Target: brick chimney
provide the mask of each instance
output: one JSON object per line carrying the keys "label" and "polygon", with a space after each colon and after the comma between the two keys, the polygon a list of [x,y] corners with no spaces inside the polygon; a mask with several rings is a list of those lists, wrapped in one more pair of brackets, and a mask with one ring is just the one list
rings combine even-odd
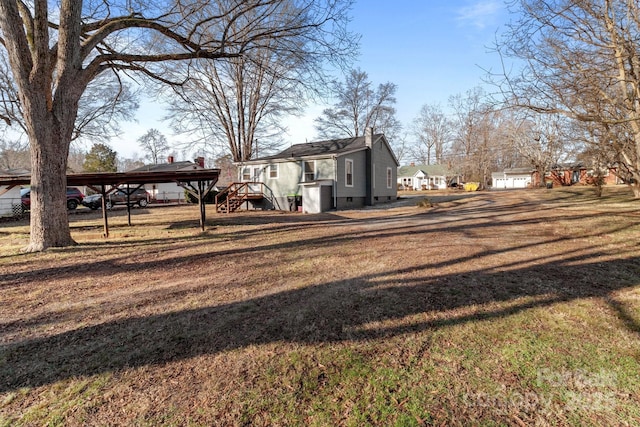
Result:
{"label": "brick chimney", "polygon": [[174,156],[170,155],[167,160],[168,164],[173,164],[174,162]]}
{"label": "brick chimney", "polygon": [[203,168],[205,167],[205,161],[204,157],[200,156],[195,159],[195,163],[199,166]]}

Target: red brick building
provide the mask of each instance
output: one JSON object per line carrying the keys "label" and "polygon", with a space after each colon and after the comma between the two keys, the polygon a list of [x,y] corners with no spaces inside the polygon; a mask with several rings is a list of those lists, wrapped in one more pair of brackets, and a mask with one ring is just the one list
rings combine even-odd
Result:
{"label": "red brick building", "polygon": [[[573,165],[558,165],[550,171],[545,173],[544,179],[544,183],[552,182],[554,186],[566,186],[579,184],[584,185],[593,185],[594,181],[594,175],[593,171],[580,164]],[[603,184],[608,185],[618,184],[624,182],[616,174],[616,167],[609,167],[602,177],[604,180]],[[532,175],[532,186],[540,186],[541,184],[539,173],[535,170]]]}

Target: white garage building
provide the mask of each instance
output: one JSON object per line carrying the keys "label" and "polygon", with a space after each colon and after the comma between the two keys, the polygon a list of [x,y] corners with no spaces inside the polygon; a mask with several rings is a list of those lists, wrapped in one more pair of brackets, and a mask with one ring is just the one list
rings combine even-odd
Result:
{"label": "white garage building", "polygon": [[531,186],[532,178],[532,170],[529,168],[513,168],[511,169],[506,169],[502,172],[496,172],[492,173],[492,185],[493,189],[504,189],[527,188]]}

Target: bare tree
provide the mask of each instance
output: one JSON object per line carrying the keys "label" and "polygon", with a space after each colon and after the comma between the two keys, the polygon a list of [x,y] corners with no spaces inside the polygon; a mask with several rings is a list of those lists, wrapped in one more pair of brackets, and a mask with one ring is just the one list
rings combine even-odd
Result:
{"label": "bare tree", "polygon": [[139,91],[134,91],[129,84],[118,79],[115,73],[107,73],[99,75],[90,83],[80,99],[78,106],[78,112],[71,140],[91,143],[100,142],[105,143],[110,139],[121,134],[120,122],[134,120],[134,115],[139,106]]}
{"label": "bare tree", "polygon": [[449,161],[456,170],[462,173],[464,179],[480,182],[482,188],[490,183],[491,172],[510,167],[520,166],[525,160],[517,150],[514,142],[513,129],[517,127],[517,120],[522,120],[507,111],[497,108],[495,104],[490,101],[483,89],[476,87],[463,94],[458,94],[450,97],[449,102],[453,112],[451,119],[453,128],[451,149],[448,155]]}
{"label": "bare tree", "polygon": [[526,120],[526,114],[524,118],[520,113],[523,111],[512,109],[494,109],[495,123],[495,154],[494,159],[495,171],[502,171],[506,169],[512,168],[531,167],[531,161],[523,155],[519,149],[516,140],[526,128],[522,125]]}
{"label": "bare tree", "polygon": [[536,172],[539,178],[538,185],[545,186],[544,177],[553,167],[572,158],[575,152],[568,149],[573,145],[567,142],[570,137],[576,139],[576,133],[568,131],[569,124],[567,119],[560,115],[552,115],[528,114],[524,111],[522,116],[511,116],[513,121],[507,132],[506,138],[509,142]]}
{"label": "bare tree", "polygon": [[451,121],[444,113],[439,105],[430,105],[426,104],[422,106],[419,114],[414,120],[412,126],[412,131],[418,142],[413,147],[413,157],[426,164],[431,164],[432,156],[437,164],[443,162],[443,157],[446,146],[450,143],[452,135]]}
{"label": "bare tree", "polygon": [[[138,72],[148,77],[168,83],[181,83],[164,78],[162,64],[166,62],[240,57],[250,50],[268,46],[273,49],[303,53],[320,49],[328,56],[339,54],[344,43],[351,40],[341,24],[348,21],[349,0],[301,1],[271,0],[237,1],[233,0],[152,2],[137,0],[122,2],[61,0],[52,11],[48,0],[1,0],[0,5],[0,44],[6,51],[27,135],[30,141],[32,181],[30,242],[25,251],[39,251],[51,246],[63,246],[75,244],[70,234],[66,211],[66,165],[81,98],[90,83],[105,72]],[[224,16],[234,16],[232,28]],[[299,43],[301,36],[307,43]]]}
{"label": "bare tree", "polygon": [[67,163],[67,173],[78,173],[84,171],[84,163],[86,155],[86,152],[76,145],[71,145],[69,151]]}
{"label": "bare tree", "polygon": [[154,164],[158,164],[163,157],[170,149],[169,143],[164,135],[156,129],[151,129],[137,140],[139,145],[143,151],[144,157]]}
{"label": "bare tree", "polygon": [[640,197],[640,84],[640,48],[637,42],[640,36],[640,7],[638,2],[622,0],[575,1],[561,0],[542,1],[532,0],[515,1],[517,17],[498,44],[497,49],[504,58],[515,58],[522,67],[504,72],[501,80],[495,82],[504,90],[506,104],[526,108],[539,113],[562,114],[576,121],[595,123],[604,128],[615,140],[601,140],[604,149],[616,151],[618,166],[632,176],[631,184],[636,198]]}
{"label": "bare tree", "polygon": [[[624,139],[624,136],[611,135],[611,128],[592,122],[587,123],[581,123],[585,129],[583,143],[583,150],[578,156],[591,170],[588,172],[587,183],[593,185],[597,197],[601,197],[603,192],[603,188],[605,181],[605,175],[610,173],[611,166],[615,164],[615,160],[618,156],[612,142],[620,139]],[[630,178],[627,171],[623,169],[618,171],[618,176],[624,179]]]}
{"label": "bare tree", "polygon": [[401,134],[391,135],[390,138],[389,143],[397,160],[401,163],[410,153],[412,149],[410,142],[408,140],[408,132],[404,132]]}
{"label": "bare tree", "polygon": [[[193,61],[187,65],[177,64],[171,71],[183,75],[188,74],[189,78],[184,84],[172,87],[173,91],[169,93],[170,116],[174,130],[188,136],[190,149],[195,145],[201,150],[214,151],[231,154],[233,161],[241,162],[278,149],[283,141],[281,136],[286,130],[283,126],[282,117],[300,113],[307,97],[324,89],[326,52],[322,50],[302,52],[298,49],[280,49],[274,39],[240,57],[213,62],[209,61]],[[356,44],[345,43],[341,55],[331,60],[341,64],[353,56]],[[235,15],[220,18],[234,31],[241,31],[244,23],[237,21]],[[292,37],[292,42],[301,45],[307,44],[306,35],[301,33],[298,37]],[[257,9],[253,18],[248,11],[245,18],[251,21],[259,18]],[[280,22],[273,20],[273,31],[279,31]],[[294,2],[289,0],[289,7],[294,8]],[[283,2],[284,9],[287,2]]]}
{"label": "bare tree", "polygon": [[289,66],[281,56],[267,49],[248,53],[249,58],[233,58],[226,61],[209,62],[201,61],[190,65],[189,80],[182,85],[172,87],[176,95],[169,99],[171,124],[175,130],[188,136],[190,148],[209,146],[215,150],[229,152],[235,162],[241,162],[255,157],[259,149],[264,153],[279,145],[280,137],[284,130],[281,125],[281,117],[297,112],[304,98],[297,83],[305,80],[294,81],[285,77],[287,71],[283,69]]}
{"label": "bare tree", "polygon": [[4,170],[19,169],[28,169],[30,164],[29,151],[28,144],[19,140],[15,140],[11,141],[0,141],[0,169]]}
{"label": "bare tree", "polygon": [[136,154],[134,156],[130,158],[121,158],[119,155],[117,158],[117,171],[121,172],[125,172],[129,170],[136,169],[145,165],[143,159]]}
{"label": "bare tree", "polygon": [[450,97],[449,102],[453,112],[452,120],[454,129],[451,153],[452,163],[463,175],[465,180],[471,180],[480,181],[483,186],[486,182],[490,166],[489,161],[491,146],[497,142],[493,138],[493,107],[484,101],[485,95],[483,90],[477,87],[467,91],[464,95],[458,94]]}
{"label": "bare tree", "polygon": [[0,118],[5,126],[9,127],[15,124],[24,130],[25,128],[22,122],[22,114],[16,86],[11,73],[7,58],[5,55],[0,55]]}
{"label": "bare tree", "polygon": [[[131,89],[131,85],[120,80],[115,73],[105,73],[99,75],[89,83],[78,104],[78,112],[72,135],[72,141],[80,141],[91,142],[100,141],[105,142],[120,133],[119,122],[132,120],[139,105],[138,101],[139,93]],[[24,136],[27,130],[23,115],[22,107],[19,100],[17,87],[9,67],[6,56],[0,55],[0,118],[4,126],[14,134]]]}
{"label": "bare tree", "polygon": [[320,117],[316,118],[316,129],[321,138],[341,138],[362,136],[366,128],[375,128],[377,132],[384,133],[390,141],[399,133],[401,126],[395,115],[396,111],[394,106],[396,101],[395,94],[397,86],[390,82],[378,85],[377,89],[372,89],[372,84],[368,79],[367,73],[358,69],[354,69],[347,74],[344,82],[333,82],[331,91],[337,100],[333,107],[325,109]]}

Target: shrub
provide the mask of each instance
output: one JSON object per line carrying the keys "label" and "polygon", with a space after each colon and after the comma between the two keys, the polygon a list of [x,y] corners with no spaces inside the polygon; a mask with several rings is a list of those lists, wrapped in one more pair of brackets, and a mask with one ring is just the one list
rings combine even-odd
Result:
{"label": "shrub", "polygon": [[417,202],[417,206],[423,208],[429,208],[433,206],[431,202],[428,198],[425,198]]}

